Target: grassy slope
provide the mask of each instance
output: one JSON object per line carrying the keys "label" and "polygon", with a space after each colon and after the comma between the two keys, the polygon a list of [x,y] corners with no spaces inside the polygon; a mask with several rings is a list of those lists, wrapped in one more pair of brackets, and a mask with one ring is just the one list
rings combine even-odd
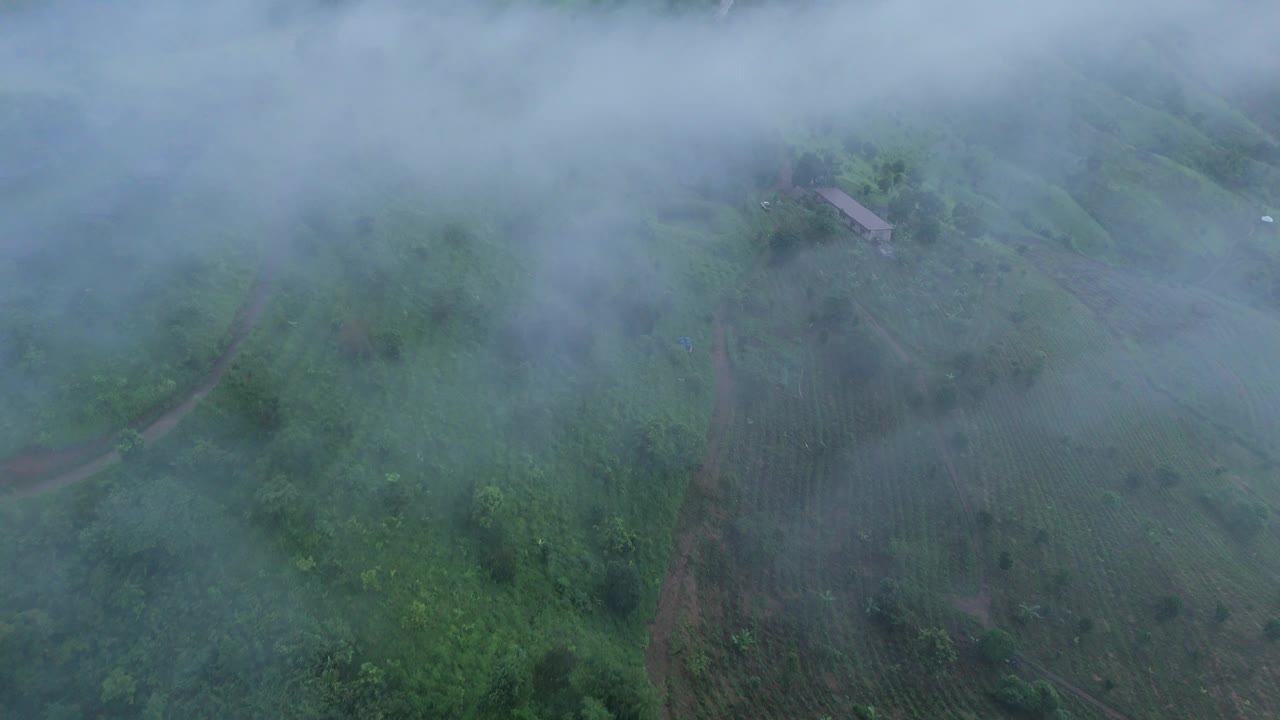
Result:
{"label": "grassy slope", "polygon": [[[107,215],[64,218],[33,229],[29,244],[0,260],[0,336],[3,340],[5,403],[0,412],[0,457],[28,446],[63,447],[118,427],[184,389],[208,370],[226,340],[230,324],[246,295],[257,264],[252,237],[229,229],[213,232],[201,229],[227,225],[209,222],[209,211],[186,198],[146,192],[153,204],[147,211],[114,204]],[[67,197],[34,196],[20,191],[12,200],[38,217],[41,202],[84,207],[93,192],[73,194],[58,186]]]}
{"label": "grassy slope", "polygon": [[[332,208],[297,231],[296,259],[280,272],[274,304],[222,386],[178,432],[142,459],[69,492],[6,507],[5,562],[20,571],[40,564],[82,592],[63,596],[9,586],[3,595],[7,627],[17,627],[10,653],[25,654],[37,637],[21,612],[42,612],[39,626],[57,635],[53,654],[5,679],[21,690],[10,712],[34,714],[60,696],[83,712],[117,712],[149,702],[220,716],[280,712],[304,717],[383,710],[459,718],[480,713],[503,660],[517,663],[527,689],[529,666],[554,644],[568,645],[581,660],[561,703],[594,694],[619,712],[645,696],[640,650],[669,552],[670,533],[710,415],[709,310],[751,257],[739,209],[676,192],[637,200],[638,210],[581,230],[574,247],[550,254],[499,227],[511,207],[443,217],[417,211],[415,199],[391,200],[364,222],[365,208]],[[634,564],[642,581],[640,606],[621,617],[604,607],[602,585],[608,560]],[[505,499],[490,529],[471,520],[473,492],[497,486]],[[598,528],[615,516],[632,536],[635,550],[608,554]],[[349,360],[339,351],[348,325],[366,330],[373,357]],[[135,681],[129,704],[99,688],[114,671]],[[514,578],[499,583],[486,570],[497,553],[514,558]],[[629,302],[656,309],[652,329],[629,326]],[[403,342],[398,360],[383,350],[391,333]],[[695,339],[691,355],[674,342],[682,334]],[[120,512],[133,503],[147,511],[141,519]],[[201,649],[210,633],[221,638],[212,651]],[[251,675],[261,679],[252,689],[238,684]]]}
{"label": "grassy slope", "polygon": [[[1042,102],[1029,87],[1025,106],[1002,107],[1000,119],[962,112],[942,122],[910,115],[863,124],[851,138],[796,136],[799,146],[836,156],[839,184],[875,207],[893,197],[875,186],[877,166],[895,156],[919,163],[924,185],[949,201],[981,207],[990,233],[972,240],[950,230],[936,246],[920,246],[900,227],[897,261],[886,261],[850,237],[756,278],[740,291],[742,311],[733,318],[740,411],[723,541],[702,549],[698,618],[678,645],[677,706],[699,717],[841,715],[871,706],[892,717],[977,717],[1001,714],[988,695],[1001,671],[983,666],[972,643],[980,628],[951,603],[986,586],[992,597],[992,622],[1015,633],[1025,654],[1132,717],[1271,717],[1278,703],[1269,662],[1276,654],[1260,628],[1279,613],[1280,582],[1265,561],[1278,555],[1273,446],[1274,374],[1264,366],[1280,337],[1273,305],[1221,277],[1217,294],[1178,282],[1143,280],[1147,271],[1190,280],[1203,275],[1204,265],[1254,243],[1258,199],[1274,191],[1274,168],[1254,164],[1243,175],[1206,175],[1241,142],[1271,143],[1267,133],[1186,77],[1177,113],[1132,87],[1118,87],[1083,69],[1051,64],[1035,84],[1055,86]],[[900,581],[914,604],[912,627],[942,626],[957,640],[962,663],[939,680],[922,670],[910,630],[885,632],[863,612],[887,577]],[[832,328],[821,321],[828,302],[853,299],[871,314]],[[1260,531],[1241,530],[1240,517],[1264,505],[1272,508]],[[911,356],[904,364],[867,320],[876,319]],[[1063,693],[1074,717],[1095,717],[1099,710]],[[1167,597],[1178,597],[1179,616],[1161,620],[1156,608]],[[949,387],[959,396],[958,408],[940,414],[935,407]]]}
{"label": "grassy slope", "polygon": [[[1075,299],[1077,259],[1051,247],[1023,253],[1001,243],[902,250],[898,264],[876,256],[851,239],[755,279],[741,294],[750,299],[734,322],[741,403],[729,506],[736,510],[723,548],[704,553],[702,616],[719,619],[691,634],[685,657],[708,656],[711,673],[688,671],[675,684],[693,698],[700,717],[847,712],[857,703],[910,717],[997,713],[985,695],[998,675],[978,662],[968,637],[980,631],[949,604],[949,598],[973,594],[984,576],[992,594],[994,623],[1014,630],[1026,654],[1134,717],[1270,716],[1277,702],[1264,663],[1275,651],[1258,629],[1276,610],[1277,579],[1264,566],[1280,549],[1275,528],[1241,542],[1204,505],[1202,494],[1269,481],[1269,471],[1230,453],[1234,441],[1182,406],[1181,393],[1219,397],[1220,381],[1181,364],[1197,356],[1184,336],[1152,340]],[[861,612],[887,576],[920,593],[919,624],[949,627],[969,660],[941,681],[921,675],[908,633],[885,633]],[[810,323],[828,297],[853,297],[897,337],[916,361],[904,368],[863,321],[833,329],[822,343]],[[1179,303],[1205,302],[1195,295],[1116,274],[1107,279],[1127,294],[1116,315],[1141,310],[1144,293],[1166,314]],[[1276,340],[1280,326],[1239,306],[1224,305],[1185,333],[1226,330],[1235,318],[1250,317],[1254,336]],[[958,410],[942,414],[918,406],[914,376],[921,369],[934,390],[952,373],[961,398]],[[936,299],[970,288],[986,288],[981,312],[966,317],[964,305],[931,306],[910,293],[917,287]],[[845,341],[882,358],[871,378],[833,366]],[[944,455],[957,465],[965,504],[995,516],[987,530],[962,514]],[[1171,622],[1154,619],[1153,606],[1166,594],[1182,598],[1183,613]],[[1240,381],[1247,391],[1267,394],[1267,373],[1251,372]],[[732,636],[752,627],[761,644],[745,652]],[[1030,386],[1018,372],[1038,355],[1046,360]],[[1232,608],[1228,623],[1212,619],[1218,602]],[[1040,619],[1018,620],[1023,605],[1038,606]],[[1168,488],[1156,478],[1166,466],[1179,476]],[[997,556],[1011,552],[1012,569],[1000,570]],[[1082,617],[1094,623],[1090,634],[1077,629]],[[967,351],[976,359],[963,365],[954,358]],[[1077,716],[1092,717],[1092,709],[1077,704]],[[1007,318],[1017,308],[1027,315],[1016,323]],[[1173,387],[1172,398],[1152,385]],[[1236,353],[1209,360],[1230,363]]]}
{"label": "grassy slope", "polygon": [[[1200,119],[1071,67],[1046,69],[1073,108],[1029,101],[985,135],[982,118],[960,113],[941,125],[919,118],[857,129],[859,136],[916,162],[944,199],[983,207],[990,234],[965,242],[949,230],[935,247],[914,246],[902,231],[897,266],[848,241],[736,285],[753,252],[738,204],[656,196],[635,201],[647,213],[594,232],[627,234],[632,253],[586,281],[560,253],[549,264],[500,227],[512,208],[479,208],[456,229],[406,199],[377,211],[342,208],[299,232],[298,262],[285,273],[273,309],[225,384],[179,432],[137,461],[69,492],[3,507],[3,562],[18,576],[44,579],[0,590],[0,682],[10,715],[120,715],[200,708],[210,716],[339,716],[379,711],[455,716],[477,715],[512,667],[525,686],[513,703],[544,712],[547,694],[529,691],[529,669],[554,642],[574,648],[570,704],[641,686],[640,649],[669,551],[670,530],[709,415],[709,309],[737,285],[733,347],[743,405],[732,439],[729,498],[736,515],[723,548],[704,550],[704,623],[677,646],[698,716],[831,714],[864,702],[911,717],[999,713],[986,696],[996,673],[970,661],[939,680],[915,671],[910,638],[873,628],[862,609],[884,576],[904,579],[920,624],[947,627],[969,661],[977,628],[948,602],[989,585],[995,622],[1016,632],[1027,655],[1101,695],[1133,717],[1270,716],[1277,710],[1259,624],[1275,612],[1276,583],[1256,562],[1276,553],[1274,527],[1245,544],[1207,510],[1200,493],[1245,484],[1275,503],[1270,466],[1244,448],[1275,441],[1269,357],[1277,338],[1270,313],[1185,288],[1151,285],[1020,239],[1035,234],[1096,257],[1188,273],[1233,247],[1236,223],[1275,180],[1261,167],[1245,188],[1224,189],[1201,163],[1223,130],[1259,140],[1264,131],[1200,89],[1184,89]],[[805,327],[827,296],[856,298],[912,355],[901,363],[865,319],[848,329],[855,352],[878,356],[876,382],[866,382]],[[645,587],[636,611],[620,618],[600,606],[606,553],[595,525],[614,516],[637,534],[630,554]],[[857,195],[883,158],[850,155],[840,137],[794,138],[842,156],[841,182]],[[209,328],[222,328],[248,278],[241,264],[208,285]],[[635,275],[645,303],[662,307],[651,334],[627,333],[621,306]],[[494,532],[470,520],[474,489],[492,485],[504,493]],[[499,343],[528,298],[572,287],[524,315],[533,328],[514,349]],[[367,329],[375,357],[352,362],[337,352],[345,328]],[[954,384],[961,404],[948,414],[928,410],[934,391]],[[1185,603],[1179,618],[1157,623],[1151,605],[1171,593]],[[515,559],[514,579],[497,583],[484,568],[505,551]],[[1198,303],[1212,308],[1185,329],[1159,322]],[[1069,143],[1046,150],[1038,126],[1065,128]],[[963,505],[992,512],[992,525],[979,536]],[[578,321],[590,328],[590,351],[577,354]],[[393,332],[405,345],[399,361],[384,352]],[[176,290],[161,288],[147,301],[166,308]],[[1233,610],[1224,626],[1211,622],[1218,601]],[[1040,618],[1018,622],[1020,605],[1038,605]],[[672,343],[679,334],[695,338],[692,356]],[[1093,619],[1094,631],[1076,640],[1081,617]],[[1181,479],[1167,488],[1157,478],[1165,467]],[[68,426],[54,410],[49,433]],[[1068,699],[1078,717],[1094,711]]]}

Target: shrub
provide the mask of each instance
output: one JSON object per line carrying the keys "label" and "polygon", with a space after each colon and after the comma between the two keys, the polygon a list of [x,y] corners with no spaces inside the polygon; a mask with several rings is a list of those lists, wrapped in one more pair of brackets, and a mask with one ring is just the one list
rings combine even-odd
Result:
{"label": "shrub", "polygon": [[601,701],[593,697],[584,697],[579,715],[580,720],[614,720],[614,716]]}
{"label": "shrub", "polygon": [[606,569],[604,596],[606,605],[612,610],[620,615],[626,616],[632,612],[639,604],[642,588],[642,584],[639,572],[632,563],[615,560],[609,562]]}
{"label": "shrub", "polygon": [[876,594],[868,599],[866,610],[867,614],[874,620],[891,629],[903,627],[910,623],[911,614],[906,604],[905,594],[900,584],[895,579],[885,579]]}
{"label": "shrub", "polygon": [[563,645],[556,645],[550,649],[538,660],[533,669],[532,681],[535,692],[540,695],[551,695],[564,690],[570,686],[570,677],[577,664],[577,658],[573,651]]}
{"label": "shrub", "polygon": [[993,699],[998,703],[1014,711],[1036,717],[1048,717],[1060,708],[1061,700],[1055,689],[1046,680],[1038,680],[1031,684],[1014,675],[1005,675],[992,693]]}
{"label": "shrub", "polygon": [[698,679],[703,679],[708,675],[712,661],[705,651],[699,650],[689,654],[686,658],[686,670],[691,677]]}
{"label": "shrub", "polygon": [[1011,554],[1007,551],[1003,551],[999,554],[998,565],[1001,570],[1007,570],[1011,569],[1013,562]]}
{"label": "shrub", "polygon": [[991,629],[980,638],[978,646],[981,655],[985,661],[992,665],[998,665],[1002,664],[1015,654],[1017,649],[1016,639],[1009,633],[1000,629]]}
{"label": "shrub", "polygon": [[610,556],[622,556],[629,555],[634,549],[636,534],[626,529],[625,525],[621,517],[615,514],[610,516],[595,527],[604,553]]}
{"label": "shrub", "polygon": [[573,687],[572,676],[578,665],[578,659],[574,651],[563,645],[556,645],[546,651],[533,667],[532,677],[533,700],[538,712],[538,717],[555,718],[566,718],[575,717],[582,700],[582,693]]}
{"label": "shrub", "polygon": [[485,486],[476,490],[473,497],[471,516],[474,522],[482,528],[492,528],[496,521],[498,512],[503,505],[504,499],[502,491],[494,486]]}
{"label": "shrub", "polygon": [[1183,603],[1180,597],[1173,595],[1166,595],[1157,600],[1154,613],[1156,619],[1161,622],[1169,621],[1178,617],[1182,609]]}
{"label": "shrub", "polygon": [[938,411],[945,412],[952,410],[957,406],[959,397],[955,384],[948,381],[936,386],[933,391],[933,405]]}
{"label": "shrub", "polygon": [[385,482],[381,488],[380,494],[383,502],[389,511],[394,515],[400,514],[410,502],[412,497],[408,484],[403,482],[401,476],[397,473],[388,473],[384,476]]}
{"label": "shrub", "polygon": [[419,630],[427,626],[431,618],[431,614],[426,604],[419,600],[412,600],[409,606],[401,620],[401,628],[408,630]]}
{"label": "shrub", "polygon": [[923,665],[930,670],[937,672],[945,671],[957,661],[958,655],[953,640],[944,628],[935,627],[920,630],[916,639],[916,653]]}
{"label": "shrub", "polygon": [[1217,623],[1223,623],[1231,616],[1231,610],[1223,603],[1219,602],[1215,609],[1214,618]]}
{"label": "shrub", "polygon": [[481,559],[481,564],[495,582],[504,584],[512,581],[516,573],[516,559],[514,551],[509,544],[503,541],[499,542],[487,548]]}
{"label": "shrub", "polygon": [[803,242],[803,238],[797,229],[788,225],[782,225],[775,229],[770,235],[768,243],[774,261],[779,262],[793,255]]}
{"label": "shrub", "polygon": [[299,515],[299,509],[302,497],[298,489],[283,475],[277,474],[255,490],[252,513],[253,518],[271,525],[284,525],[291,519]]}
{"label": "shrub", "polygon": [[1264,635],[1266,639],[1272,642],[1280,641],[1280,618],[1272,618],[1264,625]]}
{"label": "shrub", "polygon": [[1201,501],[1230,534],[1238,540],[1244,542],[1251,540],[1263,531],[1266,527],[1269,515],[1269,510],[1266,505],[1253,500],[1234,488],[1227,487],[1202,492],[1200,496]]}
{"label": "shrub", "polygon": [[979,510],[976,515],[976,519],[979,526],[985,530],[990,528],[994,522],[994,517],[992,513],[987,510]]}
{"label": "shrub", "polygon": [[137,683],[133,676],[116,666],[102,682],[100,688],[100,696],[103,703],[107,705],[133,705],[135,701],[135,696],[137,689]]}
{"label": "shrub", "polygon": [[116,439],[115,449],[126,461],[134,458],[144,449],[145,441],[141,434],[136,430],[131,428],[127,428],[120,431]]}
{"label": "shrub", "polygon": [[496,711],[510,710],[519,703],[525,687],[525,657],[522,651],[517,650],[497,663],[492,671],[484,698],[484,704],[489,708]]}
{"label": "shrub", "polygon": [[817,185],[828,185],[832,183],[832,179],[839,171],[838,165],[833,157],[827,154],[819,155],[810,151],[801,155],[793,166],[792,177],[793,184],[799,187],[807,187]]}
{"label": "shrub", "polygon": [[402,333],[398,330],[392,329],[392,330],[378,334],[378,343],[382,356],[391,360],[396,360],[402,357],[405,341]]}
{"label": "shrub", "polygon": [[582,672],[580,689],[588,696],[597,699],[615,720],[645,720],[656,715],[656,699],[653,695],[652,687],[643,672],[599,661],[591,661]]}
{"label": "shrub", "polygon": [[919,219],[913,233],[914,237],[918,242],[928,245],[935,243],[940,237],[942,229],[941,223],[935,216],[927,216]]}

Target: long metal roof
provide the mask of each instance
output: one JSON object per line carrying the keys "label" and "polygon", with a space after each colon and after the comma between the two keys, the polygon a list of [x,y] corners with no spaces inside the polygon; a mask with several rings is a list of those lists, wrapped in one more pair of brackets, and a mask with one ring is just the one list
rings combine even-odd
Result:
{"label": "long metal roof", "polygon": [[869,231],[886,230],[891,230],[894,226],[881,218],[841,190],[833,187],[815,188],[816,193],[828,202],[849,216],[856,222]]}

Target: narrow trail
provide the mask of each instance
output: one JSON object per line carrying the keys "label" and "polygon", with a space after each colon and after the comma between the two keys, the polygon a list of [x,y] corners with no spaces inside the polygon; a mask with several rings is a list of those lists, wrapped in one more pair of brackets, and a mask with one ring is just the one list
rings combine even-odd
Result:
{"label": "narrow trail", "polygon": [[1029,667],[1055,684],[1071,693],[1097,709],[1112,720],[1130,720],[1127,716],[1104,703],[1086,691],[1076,686],[1065,679],[1040,665],[1018,654],[1017,659],[1021,664]]}
{"label": "narrow trail", "polygon": [[[697,621],[697,583],[692,565],[698,541],[713,534],[718,521],[714,513],[698,507],[701,499],[713,495],[719,484],[724,439],[734,417],[735,392],[727,346],[726,332],[722,307],[716,309],[713,318],[713,333],[712,366],[715,383],[714,409],[703,462],[694,482],[693,492],[687,492],[681,509],[676,534],[676,547],[660,592],[658,608],[649,627],[649,641],[645,655],[647,673],[653,686],[663,691],[670,673],[672,637],[680,617],[688,616],[693,623]],[[671,701],[662,704],[662,717],[666,720],[672,719]]]}
{"label": "narrow trail", "polygon": [[27,497],[41,495],[83,481],[122,459],[114,447],[115,438],[122,429],[131,428],[137,430],[147,444],[154,443],[172,431],[219,383],[264,313],[272,292],[272,283],[277,265],[274,260],[267,260],[230,329],[230,341],[208,372],[186,391],[169,398],[157,408],[144,414],[123,428],[114,429],[88,441],[62,449],[22,452],[0,462],[0,496]]}

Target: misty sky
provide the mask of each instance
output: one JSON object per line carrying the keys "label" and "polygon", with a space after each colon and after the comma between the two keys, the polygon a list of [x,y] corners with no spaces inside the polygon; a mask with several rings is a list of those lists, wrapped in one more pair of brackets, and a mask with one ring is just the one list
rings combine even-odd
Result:
{"label": "misty sky", "polygon": [[[854,113],[887,100],[995,99],[1027,55],[1049,47],[1092,46],[1170,25],[1195,28],[1191,42],[1203,41],[1206,59],[1221,37],[1233,38],[1212,60],[1234,76],[1262,64],[1267,27],[1277,27],[1274,5],[1262,17],[1215,3],[1009,2],[998,0],[959,4],[915,0],[737,9],[724,24],[707,15],[665,19],[636,12],[576,13],[535,5],[495,9],[373,2],[327,10],[244,2],[190,5],[138,2],[103,6],[58,2],[9,17],[0,26],[0,90],[48,93],[74,99],[88,143],[77,150],[80,167],[99,175],[162,176],[194,157],[203,157],[213,182],[232,183],[260,201],[285,199],[320,181],[340,184],[343,164],[356,157],[441,183],[485,182],[496,175],[535,182],[547,179],[550,168],[581,163],[644,161],[653,151],[703,137],[778,124],[816,112]],[[42,142],[68,143],[85,138],[50,134]]]}

